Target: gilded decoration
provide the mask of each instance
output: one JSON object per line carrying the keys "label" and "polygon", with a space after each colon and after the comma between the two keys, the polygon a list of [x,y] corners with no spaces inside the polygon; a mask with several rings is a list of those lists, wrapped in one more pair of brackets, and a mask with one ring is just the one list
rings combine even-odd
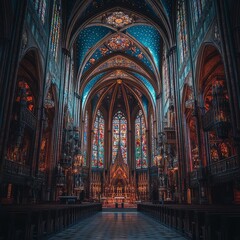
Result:
{"label": "gilded decoration", "polygon": [[129,165],[124,162],[121,149],[121,147],[119,144],[118,150],[115,161],[110,166],[110,174],[105,183],[104,188],[103,205],[106,205],[116,203],[116,202],[121,203],[125,202],[128,203],[133,203],[135,202],[137,197],[136,194],[136,187],[133,182],[130,174],[129,173]]}
{"label": "gilded decoration", "polygon": [[[134,62],[131,60],[127,58],[120,56],[116,56],[112,58],[103,63],[94,70],[91,74],[92,75],[96,74],[105,69],[112,68],[130,68],[137,71],[137,72],[142,73],[148,76],[149,76],[143,69]],[[121,73],[120,71],[117,77],[121,78],[126,76],[121,76],[120,77]],[[122,73],[125,74],[127,73]],[[112,77],[111,75],[110,77]]]}
{"label": "gilded decoration", "polygon": [[108,53],[109,49],[104,47],[100,48],[100,49],[102,56],[104,56]]}
{"label": "gilded decoration", "polygon": [[116,51],[124,51],[130,49],[133,44],[133,42],[129,40],[129,39],[124,36],[118,34],[114,35],[108,42],[107,45],[111,50]]}
{"label": "gilded decoration", "polygon": [[89,60],[91,64],[94,64],[96,60],[93,58],[92,58]]}
{"label": "gilded decoration", "polygon": [[123,13],[124,12],[113,12],[112,15],[108,16],[106,19],[107,24],[111,25],[117,28],[121,28],[132,23],[133,23],[133,19],[128,15]]}
{"label": "gilded decoration", "polygon": [[109,76],[112,77],[116,77],[120,78],[127,77],[127,74],[125,73],[121,70],[118,70],[116,71]]}
{"label": "gilded decoration", "polygon": [[98,69],[100,71],[107,68],[116,67],[126,67],[131,68],[135,70],[140,70],[141,72],[141,68],[137,66],[134,62],[126,58],[119,56],[118,56],[114,58],[109,60],[100,66]]}

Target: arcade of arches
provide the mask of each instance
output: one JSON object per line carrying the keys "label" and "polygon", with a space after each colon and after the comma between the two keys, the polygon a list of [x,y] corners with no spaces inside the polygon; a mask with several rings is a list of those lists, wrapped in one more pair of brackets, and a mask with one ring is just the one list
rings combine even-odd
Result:
{"label": "arcade of arches", "polygon": [[99,0],[78,1],[74,0],[28,0],[14,1],[0,0],[0,168],[0,203],[5,204],[22,204],[58,201],[63,196],[76,196],[77,200],[93,202],[100,201],[104,207],[121,201],[130,206],[140,202],[160,202],[198,204],[240,204],[239,148],[240,144],[240,93],[239,80],[240,58],[239,3],[235,1],[201,0],[188,1],[182,0],[169,1]]}

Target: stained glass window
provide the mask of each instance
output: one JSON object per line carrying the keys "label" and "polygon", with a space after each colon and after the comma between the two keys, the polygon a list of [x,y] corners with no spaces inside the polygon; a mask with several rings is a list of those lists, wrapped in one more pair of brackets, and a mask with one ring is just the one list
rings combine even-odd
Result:
{"label": "stained glass window", "polygon": [[150,117],[151,127],[151,141],[152,155],[151,154],[152,160],[153,165],[152,163],[153,166],[154,164],[155,150],[155,139],[154,135],[155,137],[154,130],[154,126],[153,115],[152,113]]}
{"label": "stained glass window", "polygon": [[163,90],[165,102],[168,99],[169,95],[169,84],[168,67],[166,53],[166,49],[164,45],[163,51],[162,68],[162,72],[163,86]]}
{"label": "stained glass window", "polygon": [[135,149],[136,167],[137,169],[146,168],[147,168],[147,146],[146,133],[146,129],[144,117],[142,111],[143,110],[140,110],[136,118],[135,123]]}
{"label": "stained glass window", "polygon": [[119,143],[120,145],[122,154],[124,162],[127,164],[127,122],[126,118],[122,112],[120,111],[119,111],[114,115],[113,120],[113,139],[112,158],[112,162],[114,163],[119,147]]}
{"label": "stained glass window", "polygon": [[93,141],[92,160],[92,167],[95,168],[103,168],[104,164],[104,118],[101,112],[98,110],[96,118],[94,124],[93,137]]}
{"label": "stained glass window", "polygon": [[43,24],[45,23],[46,7],[46,0],[33,0],[34,7],[39,17]]}
{"label": "stained glass window", "polygon": [[54,5],[53,16],[51,24],[51,40],[50,51],[52,55],[56,62],[57,60],[58,54],[57,56],[59,46],[60,30],[61,21],[60,20],[60,16],[61,8],[60,1],[55,0]]}
{"label": "stained glass window", "polygon": [[87,155],[88,139],[88,131],[89,123],[88,125],[89,120],[88,117],[88,113],[86,110],[84,124],[83,140],[83,150],[84,164],[82,165],[86,166],[87,159]]}
{"label": "stained glass window", "polygon": [[192,0],[191,2],[192,6],[191,4],[192,10],[192,15],[193,25],[196,26],[201,16],[207,0]]}
{"label": "stained glass window", "polygon": [[22,80],[21,79],[18,83],[17,89],[17,93],[16,102],[25,101],[26,101],[26,107],[32,112],[34,112],[35,108],[35,99],[31,89],[29,85],[26,81]]}
{"label": "stained glass window", "polygon": [[179,62],[180,64],[183,63],[188,51],[187,42],[187,29],[186,20],[185,9],[185,5],[184,0],[178,0],[177,13],[177,31],[179,51]]}

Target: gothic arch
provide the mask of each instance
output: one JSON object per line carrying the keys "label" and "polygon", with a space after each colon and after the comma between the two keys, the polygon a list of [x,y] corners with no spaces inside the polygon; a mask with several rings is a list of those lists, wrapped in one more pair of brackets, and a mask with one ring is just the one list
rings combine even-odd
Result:
{"label": "gothic arch", "polygon": [[219,47],[215,43],[211,42],[205,43],[203,43],[201,47],[199,49],[197,56],[196,66],[200,66],[197,68],[196,69],[196,73],[195,77],[196,81],[195,87],[196,85],[196,93],[199,94],[202,90],[202,82],[204,77],[202,72],[204,67],[207,67],[204,65],[206,65],[205,61],[214,63],[214,67],[213,65],[210,70],[213,71],[221,65],[223,65],[222,58]]}
{"label": "gothic arch", "polygon": [[[166,17],[163,8],[159,9],[155,8],[155,10],[158,14],[158,16],[161,16],[159,20],[157,23],[148,16],[145,15],[141,13],[135,11],[131,9],[127,9],[121,6],[105,8],[105,10],[99,12],[88,18],[83,24],[78,22],[80,21],[79,20],[77,16],[81,16],[80,11],[84,12],[84,6],[81,6],[81,3],[79,3],[78,6],[75,6],[75,11],[68,22],[67,31],[65,42],[67,48],[71,48],[78,34],[82,29],[86,27],[95,19],[110,11],[122,11],[131,12],[140,17],[140,18],[147,19],[147,21],[159,31],[163,38],[165,43],[167,46],[171,46],[173,37],[172,36],[173,34],[169,22]],[[163,15],[164,17],[166,19],[163,19]]]}
{"label": "gothic arch", "polygon": [[[91,68],[85,73],[84,74],[78,84],[80,87],[78,88],[80,93],[87,83],[88,82],[93,78],[98,75],[103,73],[118,70],[128,71],[135,72],[142,75],[149,80],[150,83],[152,83],[156,91],[160,88],[160,84],[157,81],[156,76],[147,69],[146,68],[141,62],[136,60],[129,56],[124,56],[123,54],[119,53],[115,53],[108,56],[102,58],[98,63],[94,64],[93,68]],[[93,73],[93,69],[96,69],[100,67],[105,63],[109,61],[112,61],[119,58],[124,59],[131,62],[135,65],[137,69],[134,69],[126,65],[127,66],[117,66],[115,67],[111,66],[107,67],[104,69],[100,70],[100,69],[96,72],[94,71]],[[76,79],[79,79],[79,75],[78,78]]]}
{"label": "gothic arch", "polygon": [[[19,60],[19,67],[18,72],[21,71],[21,67],[25,73],[25,77],[27,75],[29,76],[27,77],[31,82],[32,85],[34,85],[35,90],[38,96],[40,96],[42,95],[43,85],[44,80],[43,77],[43,63],[42,65],[43,60],[41,57],[39,48],[31,47],[27,49],[26,50],[22,56]],[[32,80],[30,79],[31,77],[32,79]]]}
{"label": "gothic arch", "polygon": [[[89,60],[97,49],[106,42],[111,39],[112,36],[116,35],[120,35],[125,36],[125,37],[130,39],[142,52],[147,58],[151,64],[154,68],[154,70],[152,74],[154,76],[158,76],[159,74],[159,70],[158,70],[153,58],[150,52],[146,51],[146,48],[129,34],[115,32],[113,33],[108,34],[102,39],[89,51],[85,57],[83,63],[79,66],[78,77],[76,78],[81,79],[84,68],[84,67]],[[119,55],[119,53],[113,53],[111,54],[101,58],[100,61],[93,65],[93,67],[91,68],[85,73],[83,75],[84,79],[87,74],[92,72],[92,69],[95,69],[98,65],[100,65],[105,62],[110,58],[114,57],[115,55]],[[132,56],[130,56],[126,57],[132,60],[132,61],[141,66],[141,68],[145,69],[151,75],[151,71],[144,66],[142,62],[138,59],[133,58]],[[147,25],[145,24],[140,24],[143,25]]]}
{"label": "gothic arch", "polygon": [[41,64],[40,64],[37,52],[34,50],[28,50],[25,54],[21,59],[18,66],[17,75],[17,79],[15,88],[15,92],[13,102],[13,106],[11,124],[11,130],[9,134],[9,138],[7,150],[8,159],[15,161],[20,162],[27,165],[32,168],[34,168],[36,159],[34,158],[36,149],[35,150],[35,145],[37,142],[37,132],[39,131],[40,125],[39,124],[40,114],[39,108],[41,107],[42,87],[43,81],[41,71]]}
{"label": "gothic arch", "polygon": [[[202,127],[205,132],[205,137],[206,143],[203,139],[203,135],[201,135],[202,141],[205,142],[205,146],[202,150],[206,153],[209,152],[209,154],[203,154],[208,155],[209,159],[206,159],[209,165],[215,162],[231,156],[233,154],[233,150],[231,146],[231,139],[228,135],[228,128],[226,124],[220,128],[225,129],[226,127],[226,132],[222,133],[218,130],[220,130],[214,122],[214,118],[211,120],[206,120],[205,116],[210,116],[216,108],[214,104],[216,104],[216,100],[214,96],[218,96],[217,94],[222,93],[221,98],[224,103],[219,103],[221,107],[221,118],[220,122],[225,122],[230,124],[229,99],[232,96],[229,96],[227,88],[227,81],[225,73],[223,58],[218,49],[215,45],[211,44],[204,44],[200,57],[199,62],[199,72],[196,79],[197,92],[198,102],[199,106],[204,108],[204,114],[202,122]],[[216,117],[219,115],[217,113]]]}

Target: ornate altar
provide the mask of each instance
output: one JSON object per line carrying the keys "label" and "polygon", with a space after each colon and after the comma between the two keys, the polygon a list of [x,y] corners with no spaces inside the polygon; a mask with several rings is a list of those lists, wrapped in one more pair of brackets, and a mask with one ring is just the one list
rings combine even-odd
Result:
{"label": "ornate altar", "polygon": [[124,161],[122,156],[121,147],[119,146],[117,155],[115,161],[110,166],[108,176],[105,180],[104,189],[104,195],[102,199],[104,199],[104,204],[111,204],[116,202],[121,203],[119,202],[124,202],[132,204],[136,201],[136,187],[134,183],[134,181],[130,175],[129,167]]}

